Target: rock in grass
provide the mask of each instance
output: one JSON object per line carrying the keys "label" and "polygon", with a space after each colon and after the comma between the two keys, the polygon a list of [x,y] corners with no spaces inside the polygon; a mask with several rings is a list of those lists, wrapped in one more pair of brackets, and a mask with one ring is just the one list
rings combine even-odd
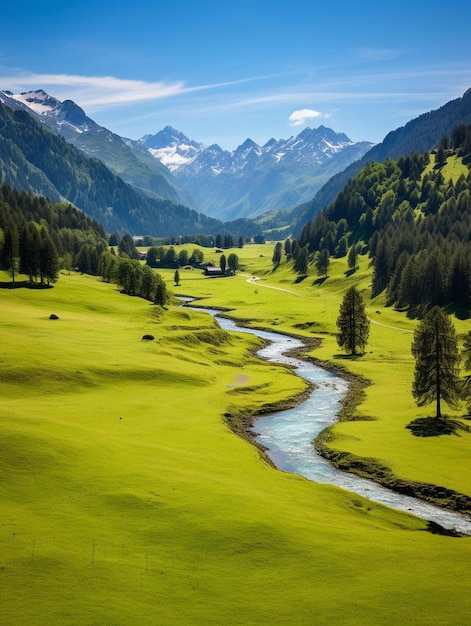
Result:
{"label": "rock in grass", "polygon": [[60,318],[55,314],[51,314],[49,318],[49,319],[53,320],[57,320]]}

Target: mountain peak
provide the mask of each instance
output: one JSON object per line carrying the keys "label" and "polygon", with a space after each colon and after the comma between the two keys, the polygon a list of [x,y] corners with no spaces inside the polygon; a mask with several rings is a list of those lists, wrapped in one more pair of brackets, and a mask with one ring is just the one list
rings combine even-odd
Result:
{"label": "mountain peak", "polygon": [[146,135],[139,141],[147,148],[153,150],[158,150],[184,144],[197,148],[201,147],[203,145],[189,139],[186,135],[169,125],[167,125],[164,129],[153,135]]}
{"label": "mountain peak", "polygon": [[18,102],[26,106],[35,113],[42,116],[49,113],[50,111],[61,107],[61,102],[48,94],[44,90],[40,89],[16,94],[11,94],[11,97]]}

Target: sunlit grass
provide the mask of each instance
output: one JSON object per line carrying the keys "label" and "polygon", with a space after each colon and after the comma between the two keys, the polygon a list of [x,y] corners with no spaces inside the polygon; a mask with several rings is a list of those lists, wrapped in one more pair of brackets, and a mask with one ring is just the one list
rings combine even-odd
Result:
{"label": "sunlit grass", "polygon": [[[0,450],[1,511],[0,536],[1,623],[8,624],[386,624],[409,623],[413,614],[415,624],[459,624],[468,621],[470,540],[436,536],[424,531],[425,523],[329,486],[322,486],[268,467],[254,447],[231,432],[223,416],[229,411],[252,412],[302,391],[305,384],[284,369],[259,362],[251,355],[259,341],[244,334],[222,334],[208,316],[172,306],[165,312],[143,300],[126,296],[95,278],[71,274],[50,290],[0,289],[0,327],[2,332]],[[252,284],[241,274],[229,279],[206,279],[197,271],[182,272],[182,286],[174,291],[206,298],[201,303],[229,307],[238,318],[324,340],[316,354],[375,379],[359,412],[377,413],[378,422],[358,423],[361,431],[345,432],[347,447],[359,440],[359,451],[387,446],[378,431],[368,431],[366,426],[383,424],[383,436],[392,443],[391,456],[401,465],[397,452],[407,435],[416,446],[409,459],[412,473],[422,461],[414,438],[391,428],[392,410],[381,398],[383,364],[394,378],[398,366],[404,385],[410,371],[409,334],[374,327],[367,357],[353,362],[339,359],[333,333],[337,306],[343,291],[340,260],[331,280],[319,287],[295,282],[285,267],[271,274],[271,246],[245,247],[239,256],[265,280]],[[452,451],[442,438],[433,443],[445,466]],[[400,315],[385,311],[381,318],[399,325]],[[408,398],[410,418],[420,414]],[[243,385],[252,388],[249,394],[232,392]],[[363,268],[358,274],[359,284],[367,283]],[[143,334],[154,334],[155,341],[142,341]],[[286,287],[297,296],[267,286]],[[405,321],[402,326],[412,330],[415,322]],[[320,325],[302,328],[306,320]],[[454,442],[464,447],[466,436]],[[171,285],[174,275],[163,272]]]}

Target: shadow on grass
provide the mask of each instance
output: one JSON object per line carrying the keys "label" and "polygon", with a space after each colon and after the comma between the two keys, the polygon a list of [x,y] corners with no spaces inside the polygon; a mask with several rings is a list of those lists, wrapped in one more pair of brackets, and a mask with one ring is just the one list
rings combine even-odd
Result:
{"label": "shadow on grass", "polygon": [[453,537],[460,537],[465,535],[453,529],[447,529],[435,522],[431,521],[427,521],[427,530],[433,534],[446,536]]}
{"label": "shadow on grass", "polygon": [[470,431],[469,427],[455,420],[441,419],[429,416],[431,417],[419,418],[414,420],[405,427],[410,430],[414,436],[421,437],[436,437],[446,435],[457,434],[458,430]]}
{"label": "shadow on grass", "polygon": [[296,284],[298,284],[304,281],[307,277],[307,275],[302,275],[297,277],[294,282]]}
{"label": "shadow on grass", "polygon": [[0,289],[22,289],[20,288],[27,289],[52,289],[54,285],[39,284],[31,283],[28,281],[15,281],[14,283],[10,281],[0,281]]}
{"label": "shadow on grass", "polygon": [[324,276],[322,277],[320,277],[313,281],[312,285],[315,286],[322,286],[322,284],[326,281],[328,277]]}
{"label": "shadow on grass", "polygon": [[333,358],[337,360],[345,360],[354,361],[359,359],[363,357],[363,354],[357,353],[359,354],[357,354],[338,353],[333,355]]}

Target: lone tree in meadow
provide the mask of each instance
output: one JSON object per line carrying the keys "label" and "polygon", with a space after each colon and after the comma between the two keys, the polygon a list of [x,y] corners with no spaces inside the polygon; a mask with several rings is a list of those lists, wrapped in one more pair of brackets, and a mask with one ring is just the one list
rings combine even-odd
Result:
{"label": "lone tree in meadow", "polygon": [[227,265],[226,256],[223,254],[221,254],[220,259],[220,268],[222,273],[225,274]]}
{"label": "lone tree in meadow", "polygon": [[227,260],[227,265],[229,270],[234,274],[236,273],[236,272],[239,268],[239,260],[238,255],[234,253],[230,253]]}
{"label": "lone tree in meadow", "polygon": [[337,324],[339,331],[337,338],[338,345],[354,356],[358,354],[357,350],[364,352],[367,342],[369,334],[370,323],[365,311],[365,308],[362,297],[356,288],[352,286],[347,291],[340,306]]}
{"label": "lone tree in meadow", "polygon": [[180,270],[176,269],[174,275],[174,282],[175,286],[179,286],[180,284],[180,276],[179,271]]}
{"label": "lone tree in meadow", "polygon": [[460,357],[455,330],[450,318],[439,306],[434,306],[426,315],[415,331],[412,346],[412,353],[416,360],[412,393],[418,406],[423,406],[436,402],[436,418],[441,418],[441,400],[445,401],[451,407],[457,407],[461,393],[461,386],[459,376]]}

